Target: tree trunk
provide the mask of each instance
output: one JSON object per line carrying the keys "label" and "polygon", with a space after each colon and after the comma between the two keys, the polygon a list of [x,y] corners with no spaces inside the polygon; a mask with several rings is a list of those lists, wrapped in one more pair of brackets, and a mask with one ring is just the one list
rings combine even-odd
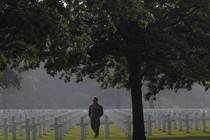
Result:
{"label": "tree trunk", "polygon": [[132,105],[133,117],[133,140],[146,140],[144,125],[143,109],[142,96],[142,78],[140,74],[140,65],[138,61],[139,60],[133,59],[132,60],[128,60],[128,64],[129,72],[130,75],[129,80],[131,88]]}

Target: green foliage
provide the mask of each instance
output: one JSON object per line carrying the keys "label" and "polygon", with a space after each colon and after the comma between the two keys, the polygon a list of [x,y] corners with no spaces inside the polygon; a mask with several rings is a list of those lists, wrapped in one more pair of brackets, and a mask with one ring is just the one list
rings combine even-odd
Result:
{"label": "green foliage", "polygon": [[[163,2],[158,2],[150,3],[148,6],[152,12],[155,18],[155,22],[151,24],[152,25],[147,28],[150,29],[149,40],[153,40],[148,45],[152,46],[153,49],[151,50],[150,55],[152,54],[151,62],[146,65],[149,69],[146,71],[145,80],[150,81],[149,86],[151,96],[166,88],[174,89],[178,90],[180,88],[186,88],[190,90],[193,83],[197,82],[205,86],[209,80],[209,43],[210,39],[209,28],[208,24],[210,21],[209,15],[210,13],[209,1],[204,1],[200,2],[196,1],[172,1],[167,3]],[[158,7],[155,7],[151,4],[158,5]]]}
{"label": "green foliage", "polygon": [[142,36],[143,31],[149,23],[153,21],[153,16],[148,10],[144,9],[144,5],[143,1],[132,1],[128,0],[124,1],[110,1],[105,0],[103,1],[88,1],[85,11],[86,13],[82,18],[83,24],[89,27],[89,32],[90,40],[86,40],[85,49],[87,56],[85,63],[82,63],[82,66],[78,67],[76,72],[78,79],[82,81],[82,77],[87,76],[87,75],[91,78],[97,79],[98,82],[100,82],[103,88],[112,87],[124,87],[129,88],[128,81],[128,77],[127,62],[126,57],[136,56],[139,60],[141,56],[140,52],[145,47],[141,46],[137,46],[139,43],[143,45],[144,39]]}
{"label": "green foliage", "polygon": [[[55,5],[56,1],[53,2],[49,1],[28,1],[22,0],[16,1],[2,0],[0,3],[0,7],[1,11],[0,14],[1,19],[0,22],[1,26],[0,33],[0,49],[1,63],[3,62],[8,64],[9,62],[13,67],[17,67],[19,65],[23,66],[24,69],[32,68],[33,69],[39,67],[40,62],[46,62],[45,57],[52,57],[54,53],[58,53],[59,50],[68,43],[69,32],[68,31],[67,21],[62,17],[59,10],[56,6],[61,6],[59,5]],[[5,65],[1,65],[1,69],[3,69]],[[51,53],[49,56],[49,50]]]}
{"label": "green foliage", "polygon": [[[208,82],[210,77],[209,72],[209,47],[210,41],[209,24],[210,20],[209,16],[210,2],[206,0],[201,2],[195,1],[167,1],[146,1],[146,2],[134,0],[116,1],[103,0],[101,1],[88,1],[81,4],[79,11],[84,11],[80,16],[79,27],[88,27],[83,30],[88,34],[87,40],[83,40],[85,43],[84,47],[79,49],[75,54],[79,57],[74,57],[77,64],[79,63],[82,65],[71,65],[72,61],[66,66],[74,66],[66,68],[66,80],[70,76],[69,72],[77,73],[78,81],[82,81],[82,77],[87,76],[98,80],[103,88],[111,87],[130,88],[129,73],[128,67],[129,63],[137,62],[140,68],[139,72],[143,81],[147,82],[150,91],[146,98],[156,94],[161,90],[168,88],[177,90],[180,88],[186,88],[190,90],[193,83],[196,82],[208,87]],[[84,57],[80,57],[81,53]]]}
{"label": "green foliage", "polygon": [[82,81],[83,77],[87,76],[98,80],[103,88],[111,87],[130,88],[129,77],[128,64],[137,61],[140,68],[139,72],[143,80],[147,82],[150,90],[150,95],[154,95],[166,88],[172,88],[176,89],[183,88],[191,89],[191,85],[195,82],[202,84],[208,89],[210,76],[209,71],[209,63],[210,57],[208,44],[210,44],[210,27],[208,26],[210,21],[209,14],[210,5],[208,0],[204,0],[201,2],[191,0],[185,1],[174,0],[154,1],[132,0],[124,0],[77,1],[66,1],[65,5],[62,1],[57,0],[53,1],[46,0],[42,1],[26,1],[22,0],[13,2],[6,0],[2,0],[0,3],[1,30],[0,43],[0,70],[5,69],[8,62],[13,67],[22,66],[23,70],[38,68],[43,62],[47,72],[53,76],[59,72],[64,72],[61,76],[65,81],[69,81],[73,73],[77,75],[78,81]]}

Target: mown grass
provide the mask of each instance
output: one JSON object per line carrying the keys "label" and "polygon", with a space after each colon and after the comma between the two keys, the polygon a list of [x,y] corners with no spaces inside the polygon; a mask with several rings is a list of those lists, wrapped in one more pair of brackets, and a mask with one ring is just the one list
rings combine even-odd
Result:
{"label": "mown grass", "polygon": [[[163,132],[156,129],[153,129],[152,132],[152,136],[148,136],[148,134],[146,134],[147,140],[210,140],[210,126],[208,123],[207,125],[207,132],[202,132],[202,128],[201,124],[199,127],[199,131],[195,131],[193,126],[190,130],[190,133],[186,133],[185,130],[185,128],[183,128],[183,131],[179,131],[176,129],[172,129],[171,134],[167,134],[167,132]],[[126,134],[115,125],[110,125],[110,135],[109,140],[130,140],[133,138],[128,138]],[[79,126],[75,126],[68,131],[62,139],[63,140],[80,140],[80,128]],[[104,140],[104,130],[102,126],[100,128],[100,133],[98,138],[93,138],[94,136],[94,134],[92,130],[90,128],[89,131],[87,137],[86,135],[86,140]],[[54,140],[54,132],[52,129],[51,131],[47,133],[47,134],[40,138],[38,136],[37,140]],[[17,131],[17,140],[25,140],[25,137],[20,137]],[[3,136],[1,132],[0,133],[0,140],[3,140]],[[11,135],[11,133],[9,133],[9,140],[12,140]]]}
{"label": "mown grass", "polygon": [[153,129],[152,132],[152,136],[148,136],[147,134],[147,140],[210,140],[210,126],[207,122],[206,127],[207,125],[206,130],[207,130],[206,132],[202,132],[202,127],[200,122],[199,126],[199,130],[197,131],[195,131],[195,129],[193,125],[192,126],[189,133],[186,133],[185,131],[185,127],[183,127],[183,131],[179,131],[177,127],[177,129],[173,129],[171,130],[171,134],[167,134],[167,132],[163,132],[156,129]]}

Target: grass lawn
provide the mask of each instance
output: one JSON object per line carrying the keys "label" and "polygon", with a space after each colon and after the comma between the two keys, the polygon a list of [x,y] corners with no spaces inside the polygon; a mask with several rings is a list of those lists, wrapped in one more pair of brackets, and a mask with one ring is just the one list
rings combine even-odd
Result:
{"label": "grass lawn", "polygon": [[[202,132],[201,129],[201,125],[199,128],[200,131],[196,131],[192,128],[191,130],[190,128],[190,133],[185,133],[184,130],[185,130],[183,127],[183,131],[180,132],[180,131],[173,129],[172,130],[170,135],[165,132],[158,131],[157,129],[153,129],[152,132],[152,136],[148,136],[146,133],[147,140],[210,140],[210,126],[208,123],[207,128],[207,132]],[[107,140],[132,140],[132,139],[127,137],[125,133],[120,130],[116,125],[110,125],[110,138]],[[75,126],[68,131],[62,139],[63,140],[80,140],[80,128],[79,126]],[[94,136],[94,134],[92,130],[90,128],[87,137],[86,135],[86,140],[102,140],[106,139],[104,137],[103,128],[101,125],[100,129],[100,133],[98,138],[93,138]],[[54,132],[52,129],[51,131],[47,133],[47,134],[40,138],[37,138],[37,140],[54,140]],[[18,136],[18,131],[17,134],[17,140],[25,140],[25,137],[22,137]],[[0,140],[3,140],[3,136],[1,132],[0,133]],[[9,133],[9,140],[12,140],[11,135],[11,133]]]}
{"label": "grass lawn", "polygon": [[178,131],[178,129],[172,129],[171,131],[172,133],[170,135],[165,132],[158,131],[157,129],[153,129],[152,132],[152,136],[147,136],[147,140],[210,140],[210,126],[207,122],[206,126],[207,126],[206,128],[207,132],[202,132],[202,127],[200,123],[199,130],[200,131],[196,131],[195,132],[194,127],[193,125],[192,128],[191,128],[189,133],[187,133],[186,134],[185,129],[183,126],[183,131]]}
{"label": "grass lawn", "polygon": [[171,135],[170,133],[170,135],[165,132],[157,131],[159,130],[154,129],[153,131],[153,135],[151,136],[147,136],[147,140],[210,140],[210,132],[194,131],[196,130],[190,129],[190,133],[187,133],[183,131],[174,130],[173,128],[172,133]]}

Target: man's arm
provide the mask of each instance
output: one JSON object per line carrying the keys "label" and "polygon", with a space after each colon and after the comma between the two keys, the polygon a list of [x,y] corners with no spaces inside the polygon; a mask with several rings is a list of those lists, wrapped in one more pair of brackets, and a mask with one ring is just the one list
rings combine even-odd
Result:
{"label": "man's arm", "polygon": [[101,117],[102,116],[104,112],[103,113],[103,108],[104,107],[100,106],[100,111],[99,116]]}
{"label": "man's arm", "polygon": [[88,115],[90,118],[91,112],[91,104],[89,107]]}

